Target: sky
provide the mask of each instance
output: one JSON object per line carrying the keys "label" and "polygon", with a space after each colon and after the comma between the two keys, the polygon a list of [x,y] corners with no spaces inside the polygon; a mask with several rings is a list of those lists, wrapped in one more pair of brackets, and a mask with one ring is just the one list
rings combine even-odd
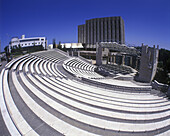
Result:
{"label": "sky", "polygon": [[126,43],[134,45],[139,46],[143,43],[150,46],[157,45],[161,48],[164,48],[170,50],[170,0],[0,0],[0,30],[1,52],[4,48],[8,44],[12,37],[18,37],[20,38],[24,33],[26,37],[38,37],[43,36],[47,37],[48,44],[52,43],[52,41],[55,37],[57,44],[59,41],[64,42],[78,42],[78,25],[84,24],[86,20],[94,18],[108,17],[117,16],[121,16],[125,23],[125,39]]}

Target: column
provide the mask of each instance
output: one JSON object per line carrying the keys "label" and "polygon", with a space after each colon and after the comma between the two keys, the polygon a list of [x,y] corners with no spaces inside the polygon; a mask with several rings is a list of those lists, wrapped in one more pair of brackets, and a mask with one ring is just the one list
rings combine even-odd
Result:
{"label": "column", "polygon": [[120,25],[119,23],[120,27],[120,34],[118,35],[120,35],[119,39],[121,44],[123,44],[124,43],[123,38],[124,40],[123,33],[123,21],[121,17],[120,18]]}
{"label": "column", "polygon": [[93,28],[94,26],[93,32],[94,36],[93,37],[93,44],[96,44],[97,31],[96,30],[96,18],[93,23],[94,23]]}
{"label": "column", "polygon": [[116,18],[116,41],[118,44],[120,39],[119,38],[119,18]]}
{"label": "column", "polygon": [[109,16],[108,23],[108,37],[107,35],[108,39],[108,42],[111,42],[111,20]]}
{"label": "column", "polygon": [[125,63],[125,55],[122,55],[122,65],[126,64]]}
{"label": "column", "polygon": [[113,64],[116,64],[116,57],[117,56],[113,55]]}
{"label": "column", "polygon": [[96,65],[100,66],[101,64],[102,66],[102,46],[100,44],[96,43]]}
{"label": "column", "polygon": [[102,18],[100,22],[101,24],[101,38],[100,38],[102,42],[103,40],[103,20]]}
{"label": "column", "polygon": [[114,63],[113,62],[113,58],[114,57],[110,56],[110,64]]}
{"label": "column", "polygon": [[130,66],[132,66],[132,56],[130,56]]}
{"label": "column", "polygon": [[98,17],[97,22],[97,42],[100,42],[100,34],[101,36],[100,31],[100,21]]}
{"label": "column", "polygon": [[107,18],[105,18],[104,21],[104,41],[107,42]]}
{"label": "column", "polygon": [[108,54],[107,61],[107,65],[109,61],[109,56]]}
{"label": "column", "polygon": [[124,20],[122,19],[123,24],[122,22],[123,26],[123,43],[125,43],[125,31]]}
{"label": "column", "polygon": [[136,56],[135,65],[136,65],[135,68],[136,70],[138,67],[138,58]]}
{"label": "column", "polygon": [[90,39],[89,41],[90,37],[90,35],[89,28],[90,30],[89,21],[87,19],[86,25],[87,27],[86,28],[87,32],[86,39],[87,37],[86,41],[89,45],[90,41]]}
{"label": "column", "polygon": [[80,55],[80,51],[78,51],[78,58]]}
{"label": "column", "polygon": [[83,34],[84,32],[83,37],[83,43],[86,43],[86,26],[85,24],[83,28],[84,28]]}
{"label": "column", "polygon": [[91,24],[90,22],[91,26],[90,25],[91,31],[91,33],[90,31],[91,35],[91,41],[90,42],[92,46],[94,44],[93,35],[94,31],[93,28],[94,30],[93,24],[93,20],[91,20]]}
{"label": "column", "polygon": [[111,39],[112,37],[112,42],[115,42],[115,21],[113,17],[112,19],[112,35]]}

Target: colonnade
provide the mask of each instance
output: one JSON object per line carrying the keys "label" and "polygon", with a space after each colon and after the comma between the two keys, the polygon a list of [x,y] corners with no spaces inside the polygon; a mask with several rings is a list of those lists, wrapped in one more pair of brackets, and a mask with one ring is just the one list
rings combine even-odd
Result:
{"label": "colonnade", "polygon": [[126,54],[119,54],[116,53],[108,55],[107,62],[107,64],[111,64],[126,65],[132,67],[136,69],[138,68],[139,62],[139,58],[137,56],[133,56]]}

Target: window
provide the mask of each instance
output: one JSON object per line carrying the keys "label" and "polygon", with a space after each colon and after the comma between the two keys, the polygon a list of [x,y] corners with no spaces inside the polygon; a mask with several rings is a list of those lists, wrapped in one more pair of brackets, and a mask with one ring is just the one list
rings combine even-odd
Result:
{"label": "window", "polygon": [[20,40],[20,42],[24,42],[33,41],[38,41],[40,39],[22,39],[24,40]]}
{"label": "window", "polygon": [[44,39],[41,39],[41,41],[44,41]]}

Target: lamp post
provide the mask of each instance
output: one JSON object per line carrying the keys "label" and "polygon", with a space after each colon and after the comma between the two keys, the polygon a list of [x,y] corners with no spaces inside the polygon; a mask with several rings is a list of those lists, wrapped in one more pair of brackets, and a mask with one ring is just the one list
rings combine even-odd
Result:
{"label": "lamp post", "polygon": [[[11,53],[11,42],[9,42],[8,48],[8,52]],[[6,34],[8,38],[9,40],[10,38],[10,36],[7,32]]]}
{"label": "lamp post", "polygon": [[1,52],[1,39],[0,41],[0,54]]}

